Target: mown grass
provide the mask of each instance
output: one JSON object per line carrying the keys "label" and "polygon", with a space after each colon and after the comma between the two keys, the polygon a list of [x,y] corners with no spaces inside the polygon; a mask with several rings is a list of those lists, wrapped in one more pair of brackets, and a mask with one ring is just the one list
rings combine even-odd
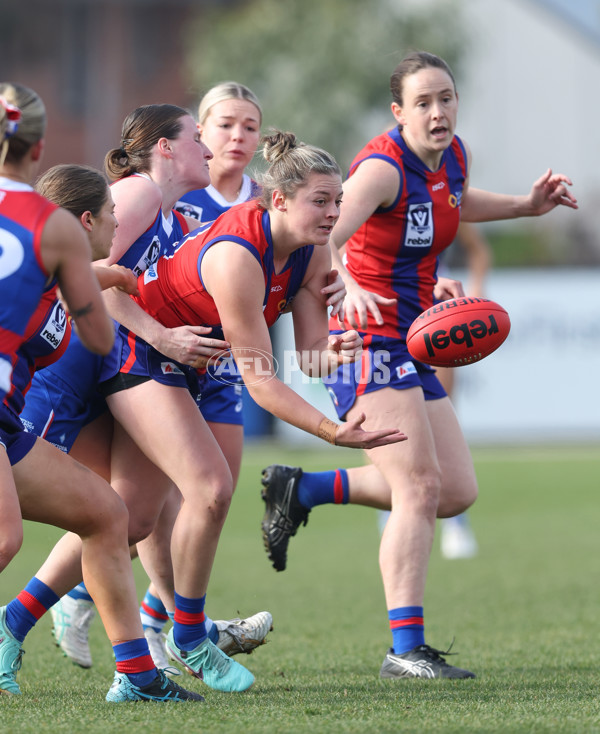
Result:
{"label": "mown grass", "polygon": [[[218,694],[186,675],[185,685],[206,695],[206,703],[162,706],[151,704],[109,705],[103,701],[114,672],[111,651],[98,619],[92,625],[93,668],[85,672],[69,664],[51,643],[50,619],[43,618],[26,640],[23,668],[19,675],[22,697],[0,697],[0,731],[17,734],[49,731],[100,734],[119,731],[197,732],[600,732],[599,598],[598,481],[600,458],[598,447],[500,448],[474,451],[482,495],[470,513],[481,550],[472,560],[448,561],[440,557],[437,542],[432,556],[425,608],[428,642],[443,649],[453,641],[457,657],[449,659],[478,673],[475,681],[381,681],[377,674],[390,639],[377,562],[378,530],[374,511],[352,507],[319,507],[291,543],[288,568],[283,574],[272,571],[262,545],[259,527],[263,508],[259,493],[260,469],[274,461],[301,465],[314,470],[361,463],[360,453],[343,450],[287,449],[274,444],[247,447],[242,476],[221,543],[209,591],[207,610],[215,618],[251,614],[264,608],[273,612],[274,626],[267,645],[240,660],[256,674],[257,684],[246,694]],[[38,566],[57,535],[53,529],[27,524],[25,546],[0,579],[1,603],[19,591]],[[146,584],[136,561],[140,595]]]}

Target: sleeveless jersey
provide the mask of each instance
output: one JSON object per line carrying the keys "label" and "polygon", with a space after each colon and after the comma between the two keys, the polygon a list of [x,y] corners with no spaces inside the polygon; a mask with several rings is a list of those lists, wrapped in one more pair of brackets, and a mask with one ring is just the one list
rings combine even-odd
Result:
{"label": "sleeveless jersey", "polygon": [[211,185],[204,189],[196,189],[185,194],[175,205],[175,210],[184,215],[195,218],[202,222],[214,221],[219,216],[233,206],[245,202],[258,196],[260,192],[260,186],[246,174],[243,174],[242,185],[237,199],[233,202],[229,202]]}
{"label": "sleeveless jersey", "polygon": [[[397,298],[397,303],[390,307],[379,307],[385,323],[378,327],[369,313],[367,333],[403,339],[413,320],[424,310],[433,305],[433,291],[437,278],[438,255],[453,242],[459,224],[461,199],[467,172],[467,156],[462,142],[456,135],[444,153],[438,171],[432,171],[409,149],[397,128],[372,139],[353,161],[349,175],[353,175],[361,163],[370,158],[377,158],[386,161],[399,171],[400,183],[397,199],[389,207],[377,209],[346,243],[346,267],[362,288],[389,298]],[[340,327],[336,323],[331,325],[332,330]]]}
{"label": "sleeveless jersey", "polygon": [[[128,249],[119,260],[118,264],[131,269],[137,276],[142,273],[161,256],[170,253],[174,244],[180,241],[189,228],[182,215],[172,211],[167,219],[159,207],[155,218],[150,226]],[[131,174],[135,176],[140,174]]]}
{"label": "sleeveless jersey", "polygon": [[39,302],[48,280],[42,261],[40,249],[42,231],[49,217],[58,207],[33,191],[31,187],[1,177],[0,182],[0,291],[2,295],[0,302],[0,401],[11,391],[11,378],[17,350],[22,343],[27,325]]}
{"label": "sleeveless jersey", "polygon": [[53,283],[44,293],[34,314],[28,323],[23,342],[17,352],[17,359],[13,368],[12,389],[5,399],[5,403],[19,415],[24,407],[25,396],[31,384],[35,370],[54,363],[65,353],[71,334],[71,324],[63,307],[57,296],[57,284]]}
{"label": "sleeveless jersey", "polygon": [[220,327],[220,318],[213,299],[204,288],[200,275],[202,258],[210,247],[220,241],[234,242],[250,251],[262,267],[265,284],[265,296],[263,304],[263,315],[268,326],[272,325],[297,293],[302,282],[313,251],[313,245],[303,247],[293,252],[280,273],[274,274],[273,253],[269,213],[252,200],[231,208],[204,230],[195,230],[183,240],[172,256],[162,258],[143,275],[138,278],[139,297],[133,297],[148,313],[165,326],[174,327],[187,324]]}

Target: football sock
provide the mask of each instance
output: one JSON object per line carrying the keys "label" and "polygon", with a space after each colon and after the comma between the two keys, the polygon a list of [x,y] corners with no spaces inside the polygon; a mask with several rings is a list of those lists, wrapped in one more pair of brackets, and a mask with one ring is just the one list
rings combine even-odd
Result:
{"label": "football sock", "polygon": [[407,606],[388,610],[388,613],[393,640],[393,649],[396,654],[401,654],[407,652],[420,645],[425,644],[424,631],[423,610],[423,606]]}
{"label": "football sock", "polygon": [[207,635],[204,610],[206,595],[199,598],[189,598],[183,597],[175,592],[175,608],[173,638],[176,645],[179,649],[188,651],[192,650],[205,640]]}
{"label": "football sock", "polygon": [[59,596],[43,582],[34,577],[29,582],[23,590],[6,606],[6,623],[10,631],[19,642],[23,642],[27,634],[48,609],[59,601]]}
{"label": "football sock", "polygon": [[149,651],[148,644],[145,638],[137,638],[113,645],[113,649],[116,661],[116,668],[118,672],[125,673],[133,684],[140,687],[146,686],[154,680],[158,673]]}
{"label": "football sock", "polygon": [[166,610],[160,598],[152,594],[147,590],[140,606],[140,616],[143,628],[146,629],[151,628],[157,632],[161,632],[169,618]]}
{"label": "football sock", "polygon": [[83,582],[82,582],[68,592],[67,596],[77,600],[84,600],[88,601],[93,602],[92,598],[89,594]]}
{"label": "football sock", "polygon": [[215,644],[217,644],[219,637],[219,632],[213,620],[209,617],[205,615],[205,625],[208,637]]}
{"label": "football sock", "polygon": [[347,504],[349,500],[349,488],[347,471],[343,469],[331,471],[310,473],[306,472],[302,474],[298,487],[298,500],[307,510],[315,506],[328,503]]}

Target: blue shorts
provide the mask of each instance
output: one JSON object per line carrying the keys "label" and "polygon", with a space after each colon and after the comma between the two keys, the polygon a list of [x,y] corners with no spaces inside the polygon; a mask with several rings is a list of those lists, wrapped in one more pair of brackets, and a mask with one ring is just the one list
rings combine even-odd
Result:
{"label": "blue shorts", "polygon": [[[337,371],[322,379],[334,404],[338,416],[343,420],[358,397],[387,387],[400,390],[421,386],[426,401],[444,398],[446,393],[435,373],[435,369],[430,366],[414,360],[408,351],[405,343],[400,340],[360,333],[363,340],[363,351],[361,360],[354,363],[340,366]],[[343,333],[338,331],[331,333]]]}
{"label": "blue shorts", "polygon": [[243,425],[243,381],[234,363],[231,363],[225,370],[221,365],[216,373],[214,365],[210,364],[205,374],[201,378],[199,395],[195,398],[201,413],[207,422],[222,423],[237,425]]}
{"label": "blue shorts", "polygon": [[14,465],[26,456],[30,451],[37,440],[37,436],[26,432],[18,416],[11,410],[3,404],[0,404],[0,445],[5,447],[11,465]]}
{"label": "blue shorts", "polygon": [[197,371],[192,368],[174,361],[163,355],[139,337],[123,327],[118,327],[112,352],[104,358],[100,379],[101,384],[115,378],[119,373],[148,378],[165,385],[187,388],[196,399],[199,388],[199,379]]}
{"label": "blue shorts", "polygon": [[105,400],[96,390],[96,381],[93,375],[89,387],[89,392],[83,393],[54,375],[49,377],[44,374],[46,370],[36,371],[31,387],[27,393],[25,406],[20,416],[23,425],[26,431],[41,437],[53,444],[63,452],[69,453],[82,428],[104,413],[108,409]]}

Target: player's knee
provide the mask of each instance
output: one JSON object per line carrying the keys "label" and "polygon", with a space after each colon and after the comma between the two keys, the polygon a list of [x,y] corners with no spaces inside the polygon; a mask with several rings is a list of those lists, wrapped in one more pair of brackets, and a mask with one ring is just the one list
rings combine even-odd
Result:
{"label": "player's knee", "polygon": [[5,536],[0,537],[0,573],[4,570],[19,551],[22,545],[23,539],[23,532],[21,526]]}
{"label": "player's knee", "polygon": [[432,468],[428,468],[422,470],[414,475],[414,482],[415,490],[413,494],[413,501],[422,514],[429,516],[433,513],[435,515],[438,507],[442,485],[442,478],[440,472]]}
{"label": "player's knee", "polygon": [[230,506],[233,494],[233,482],[229,479],[220,478],[212,483],[208,488],[207,502],[206,506],[215,523],[224,523]]}
{"label": "player's knee", "polygon": [[93,494],[93,501],[86,507],[82,521],[84,528],[84,534],[99,533],[110,534],[121,538],[126,535],[129,521],[129,514],[125,504],[108,483],[104,482],[102,488],[98,487]]}
{"label": "player's knee", "polygon": [[137,514],[130,515],[128,534],[129,540],[129,544],[133,545],[143,540],[149,536],[153,530],[156,522],[156,517],[152,516],[153,517]]}
{"label": "player's knee", "polygon": [[476,482],[471,483],[464,481],[454,488],[446,490],[442,490],[437,514],[439,518],[453,517],[466,511],[475,501],[478,495],[478,487]]}

